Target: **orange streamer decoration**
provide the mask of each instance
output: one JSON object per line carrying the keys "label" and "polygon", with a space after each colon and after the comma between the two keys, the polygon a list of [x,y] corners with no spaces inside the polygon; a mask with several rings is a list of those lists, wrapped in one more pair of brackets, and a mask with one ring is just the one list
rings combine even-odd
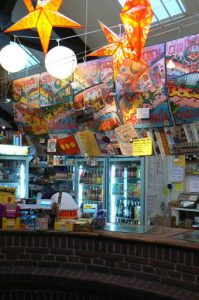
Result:
{"label": "orange streamer decoration", "polygon": [[29,12],[30,13],[3,32],[9,32],[27,29],[33,28],[37,28],[40,39],[42,45],[43,51],[46,55],[48,49],[50,37],[52,31],[52,27],[80,28],[83,26],[58,12],[63,0],[38,0],[35,10],[31,0],[23,0]]}
{"label": "orange streamer decoration", "polygon": [[120,69],[125,58],[139,62],[142,64],[145,64],[141,57],[142,52],[148,33],[151,22],[153,17],[153,12],[149,0],[127,0],[122,10],[120,15],[126,34],[126,35],[119,36],[117,35],[102,23],[100,22],[101,27],[106,37],[109,44],[91,53],[87,56],[113,56],[114,79],[116,77]]}

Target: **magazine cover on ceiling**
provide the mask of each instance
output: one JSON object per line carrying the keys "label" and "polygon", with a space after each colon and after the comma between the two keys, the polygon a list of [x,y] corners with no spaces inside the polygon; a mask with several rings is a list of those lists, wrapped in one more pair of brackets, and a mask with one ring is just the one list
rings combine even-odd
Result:
{"label": "magazine cover on ceiling", "polygon": [[114,86],[113,76],[112,57],[107,57],[109,58],[95,60],[80,64],[77,68],[74,74],[74,81],[76,85],[74,92],[74,103],[76,114],[78,117],[78,129],[87,128],[96,131],[101,131],[110,130],[116,128],[120,123],[120,121],[117,113],[117,109],[114,96],[115,87]]}
{"label": "magazine cover on ceiling", "polygon": [[64,80],[57,79],[53,77],[46,72],[47,73],[42,73],[40,76],[40,91],[39,89],[40,97],[40,106],[47,106],[64,103],[67,103],[68,108],[71,109],[73,108],[73,93],[71,85],[71,83],[68,79]]}
{"label": "magazine cover on ceiling", "polygon": [[[168,42],[166,44],[167,77],[168,93],[171,107],[174,118],[176,124],[190,123],[194,121],[199,121],[199,34],[189,36]],[[172,60],[173,65],[169,68],[169,64]]]}
{"label": "magazine cover on ceiling", "polygon": [[37,107],[37,109],[40,105],[39,98],[39,83],[40,73],[35,75],[19,79],[13,81],[12,90],[13,95],[13,100],[15,104],[17,110],[17,106],[19,103],[23,103],[32,108]]}
{"label": "magazine cover on ceiling", "polygon": [[14,110],[14,119],[15,121],[18,125],[22,133],[33,135],[37,135],[46,134],[48,133],[48,129],[44,118],[42,112],[40,108],[32,108],[26,104],[24,103],[19,103],[16,110]]}
{"label": "magazine cover on ceiling", "polygon": [[60,104],[43,107],[41,108],[46,125],[50,134],[63,133],[70,133],[75,132],[77,131],[77,127],[75,113],[67,108],[67,103],[62,103],[64,104]]}
{"label": "magazine cover on ceiling", "polygon": [[[124,64],[121,69],[119,75],[116,80],[116,92],[118,96],[117,100],[124,123],[129,123],[137,128],[163,127],[172,125],[172,121],[168,105],[165,80],[165,44],[156,45],[147,47],[143,49],[143,58],[147,65],[136,62],[125,60]],[[150,119],[137,119],[137,108],[149,108],[150,112]]]}

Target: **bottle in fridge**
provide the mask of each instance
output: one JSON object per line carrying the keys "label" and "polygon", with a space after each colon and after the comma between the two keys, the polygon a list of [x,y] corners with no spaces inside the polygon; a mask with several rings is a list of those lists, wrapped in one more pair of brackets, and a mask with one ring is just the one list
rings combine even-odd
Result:
{"label": "bottle in fridge", "polygon": [[76,200],[79,206],[82,210],[84,214],[89,214],[92,216],[96,211],[100,209],[105,208],[105,192],[104,194],[106,184],[105,179],[105,160],[100,158],[94,161],[96,162],[93,164],[88,163],[86,160],[82,159],[77,160],[77,164],[76,189]]}
{"label": "bottle in fridge", "polygon": [[108,222],[112,223],[139,224],[144,224],[144,158],[127,158],[123,159],[113,158],[109,160],[108,166],[109,172],[109,186],[108,191],[109,191],[107,207],[108,209]]}

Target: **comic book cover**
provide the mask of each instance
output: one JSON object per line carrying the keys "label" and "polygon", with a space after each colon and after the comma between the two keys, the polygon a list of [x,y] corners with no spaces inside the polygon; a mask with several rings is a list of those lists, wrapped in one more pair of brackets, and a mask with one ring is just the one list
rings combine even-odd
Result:
{"label": "comic book cover", "polygon": [[50,134],[63,133],[71,133],[77,131],[77,126],[76,122],[75,113],[68,110],[67,108],[67,104],[62,103],[64,104],[60,104],[44,107],[42,107],[43,115],[46,122],[46,125]]}
{"label": "comic book cover", "polygon": [[[172,121],[167,98],[165,71],[164,44],[160,44],[154,46],[146,47],[143,52],[143,58],[147,65],[137,63],[130,61],[126,61],[121,70],[121,73],[116,82],[116,90],[119,95],[118,99],[118,103],[124,123],[129,123],[136,128],[148,128],[170,126],[172,125]],[[150,112],[150,119],[137,119],[137,108],[149,108]]]}
{"label": "comic book cover", "polygon": [[189,123],[199,120],[199,34],[189,36],[175,40],[167,42],[166,45],[167,78],[168,92],[168,97],[169,95],[171,109],[173,114],[175,123],[178,124]]}
{"label": "comic book cover", "polygon": [[13,101],[16,103],[23,103],[27,105],[32,108],[37,107],[37,109],[40,105],[39,96],[39,79],[40,75],[38,74],[19,79],[13,81],[12,89],[13,93]]}
{"label": "comic book cover", "polygon": [[39,89],[40,97],[40,105],[42,106],[46,106],[64,103],[67,103],[68,109],[72,109],[73,107],[73,93],[72,89],[71,84],[68,80],[64,79],[63,80],[57,79],[53,77],[49,74],[46,72],[47,73],[42,73],[40,76],[40,91]]}
{"label": "comic book cover", "polygon": [[76,84],[76,88],[74,90],[74,94],[79,93],[84,90],[88,88],[96,85],[102,83],[107,83],[112,82],[113,84],[113,71],[112,58],[110,57],[105,57],[107,58],[103,58],[90,61],[79,64],[78,65],[74,73],[74,77],[73,80]]}

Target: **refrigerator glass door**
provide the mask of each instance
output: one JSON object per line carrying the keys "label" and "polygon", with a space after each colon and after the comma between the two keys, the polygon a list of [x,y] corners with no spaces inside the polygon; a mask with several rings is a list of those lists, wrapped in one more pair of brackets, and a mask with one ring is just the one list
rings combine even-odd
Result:
{"label": "refrigerator glass door", "polygon": [[0,159],[0,186],[15,188],[16,188],[16,199],[28,197],[28,163],[29,159],[28,157],[6,156],[1,156]]}
{"label": "refrigerator glass door", "polygon": [[118,160],[114,159],[109,161],[109,174],[110,178],[109,183],[109,192],[108,215],[108,221],[111,223],[141,224],[143,224],[143,205],[144,207],[143,198],[143,187],[142,189],[144,179],[142,173],[143,175],[143,164],[141,160]]}
{"label": "refrigerator glass door", "polygon": [[105,164],[104,160],[97,159],[92,165],[88,164],[85,160],[77,160],[77,179],[76,200],[79,206],[83,211],[85,213],[93,214],[99,209],[104,208],[104,204],[105,174]]}

